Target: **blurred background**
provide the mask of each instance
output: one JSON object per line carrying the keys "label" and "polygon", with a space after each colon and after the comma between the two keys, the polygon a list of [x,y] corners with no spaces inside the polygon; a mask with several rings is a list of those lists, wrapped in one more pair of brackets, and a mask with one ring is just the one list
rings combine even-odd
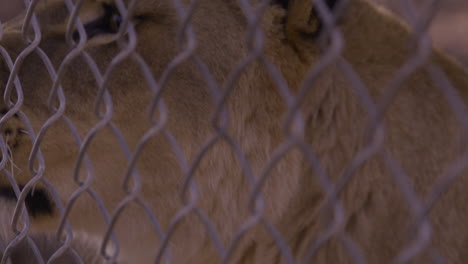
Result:
{"label": "blurred background", "polygon": [[[430,33],[432,36],[435,44],[448,52],[464,64],[465,68],[468,68],[468,0],[438,0],[438,11],[430,27]],[[394,13],[398,15],[401,14],[401,5],[397,4],[402,1],[392,0],[373,0],[376,2],[388,8]],[[430,0],[411,0],[419,10],[424,10],[424,5],[429,4]]]}
{"label": "blurred background", "polygon": [[[431,30],[430,31],[436,45],[447,51],[468,67],[468,0],[439,0],[439,10],[431,26]],[[4,22],[18,14],[23,8],[23,0],[0,0],[0,21]],[[386,7],[396,14],[400,14],[401,8],[398,4],[401,1],[391,0],[372,0]],[[424,4],[430,3],[430,0],[412,0],[418,7],[423,8]]]}

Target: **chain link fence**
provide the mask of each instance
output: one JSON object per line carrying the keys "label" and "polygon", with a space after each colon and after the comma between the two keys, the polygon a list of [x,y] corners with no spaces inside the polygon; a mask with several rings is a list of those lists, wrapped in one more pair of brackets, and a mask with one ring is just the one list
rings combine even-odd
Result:
{"label": "chain link fence", "polygon": [[0,191],[2,211],[1,263],[465,263],[468,232],[465,189],[468,152],[465,148],[467,123],[465,102],[468,86],[468,75],[458,64],[433,49],[427,31],[441,1],[427,1],[419,13],[411,1],[397,0],[409,29],[364,0],[320,1],[240,1],[120,0],[109,2],[60,0],[32,1],[28,1],[25,15],[0,27],[0,83],[3,93],[0,146],[2,153]]}

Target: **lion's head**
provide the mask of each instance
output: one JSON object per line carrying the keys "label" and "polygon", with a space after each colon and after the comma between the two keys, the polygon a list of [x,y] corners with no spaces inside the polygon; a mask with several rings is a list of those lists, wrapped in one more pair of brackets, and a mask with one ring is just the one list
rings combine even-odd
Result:
{"label": "lion's head", "polygon": [[[369,121],[380,117],[367,108],[384,93],[385,87],[414,50],[407,45],[409,29],[363,0],[337,1],[242,1],[220,0],[179,1],[174,0],[108,1],[87,0],[78,2],[52,0],[40,2],[29,9],[33,16],[26,15],[4,25],[1,46],[0,84],[5,93],[2,127],[6,144],[2,153],[10,159],[3,168],[5,176],[0,181],[3,198],[14,199],[21,188],[34,232],[68,228],[107,238],[105,242],[112,246],[110,231],[114,231],[120,246],[119,260],[134,263],[149,263],[157,257],[165,257],[159,247],[170,249],[175,263],[210,263],[224,258],[245,263],[274,263],[286,260],[278,237],[270,234],[276,230],[295,257],[312,257],[305,253],[312,242],[337,214],[338,207],[328,207],[332,195],[326,187],[342,178],[361,148],[369,143],[365,135]],[[409,161],[413,149],[401,147],[410,141],[419,146],[431,139],[436,149],[450,143],[460,129],[449,116],[450,106],[435,99],[440,94],[426,73],[418,72],[403,85],[408,88],[383,119],[389,122],[388,150],[404,161],[403,167],[419,177],[434,178],[453,156],[454,148],[421,154],[420,159],[431,163],[437,160],[439,165],[422,173],[420,168]],[[368,210],[382,219],[386,214],[372,205],[392,199],[375,192],[372,186],[387,186],[390,173],[379,160],[363,165],[362,176],[350,181],[342,195],[344,208],[348,210],[339,224],[356,236],[373,231],[363,225]],[[466,95],[467,75],[453,62],[435,51],[434,60]],[[435,120],[408,121],[431,110],[434,104],[438,110]],[[344,263],[344,254],[332,244],[329,249],[337,249],[336,261],[319,256],[324,263]],[[434,125],[450,128],[444,139],[435,128],[432,134],[419,134]],[[378,251],[369,251],[369,259],[379,261]],[[378,244],[368,244],[364,235],[358,239],[369,249]]]}

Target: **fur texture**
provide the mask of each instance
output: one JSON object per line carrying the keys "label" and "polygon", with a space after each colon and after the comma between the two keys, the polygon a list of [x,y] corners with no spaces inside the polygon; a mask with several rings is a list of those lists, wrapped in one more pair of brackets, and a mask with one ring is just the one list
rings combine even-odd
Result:
{"label": "fur texture", "polygon": [[[460,142],[461,135],[466,135],[441,90],[421,68],[406,79],[384,116],[385,130],[383,149],[393,157],[410,180],[412,187],[421,199],[429,194],[434,183],[466,149]],[[308,256],[309,246],[327,230],[335,217],[326,202],[327,196],[320,184],[317,171],[297,147],[285,153],[272,169],[262,189],[264,215],[282,234],[294,257],[310,263],[353,263],[340,236],[331,236],[313,256]],[[380,151],[359,166],[339,197],[345,213],[338,228],[353,238],[368,263],[390,263],[414,240],[418,230],[414,228],[410,207]],[[370,114],[340,68],[341,58],[325,68],[313,83],[300,108],[305,118],[302,139],[315,153],[323,170],[332,182],[338,182],[359,152],[369,144],[366,135]],[[230,118],[225,131],[245,155],[255,179],[259,178],[275,153],[288,139],[282,126],[288,108],[275,83],[258,60],[245,67],[235,83],[225,105]],[[361,78],[371,99],[378,101],[393,76],[415,52],[408,44],[409,30],[401,23],[364,0],[351,0],[340,14],[340,27],[344,43],[342,54]],[[251,188],[238,156],[226,140],[219,139],[204,155],[194,172],[198,195],[197,205],[208,219],[226,248],[244,223],[250,219],[249,201]],[[264,35],[264,55],[280,70],[293,94],[297,93],[311,66],[317,64],[326,52],[320,47],[320,16],[309,0],[296,0],[268,7],[261,22]],[[185,60],[167,79],[162,96],[167,107],[168,119],[164,127],[177,141],[188,164],[194,162],[200,150],[216,133],[211,116],[216,107],[215,100],[194,60]],[[244,37],[249,26],[236,0],[199,0],[191,20],[196,39],[196,54],[206,65],[221,90],[225,89],[229,75],[250,52]],[[184,183],[184,171],[165,133],[161,132],[151,138],[141,153],[136,164],[141,177],[141,189],[137,198],[143,198],[165,232],[183,207],[179,194]],[[429,263],[433,255],[440,255],[450,263],[464,263],[468,257],[467,192],[468,180],[465,171],[430,210],[432,233],[428,247],[422,250],[410,263]],[[187,44],[178,36],[179,20],[170,0],[140,0],[133,15],[138,39],[136,50],[146,61],[153,75],[159,80],[167,66]],[[127,58],[111,71],[107,85],[113,104],[112,122],[121,130],[131,150],[135,150],[141,138],[153,125],[146,114],[153,96],[137,63]],[[121,146],[109,127],[103,127],[92,139],[87,152],[94,170],[90,188],[98,194],[109,213],[113,213],[127,195],[121,184],[128,163]],[[63,202],[67,203],[81,185],[72,178],[79,150],[63,120],[57,120],[46,131],[40,145],[46,164],[44,177],[53,184]],[[84,138],[99,121],[92,109],[98,87],[92,73],[82,57],[77,57],[65,67],[60,81],[67,99],[65,113]],[[121,247],[120,256],[121,263],[152,263],[161,242],[141,204],[134,202],[125,207],[114,228]],[[215,263],[221,259],[202,221],[193,211],[181,221],[172,235],[169,245],[174,263]],[[21,109],[28,117],[37,133],[51,115],[46,103],[52,82],[38,56],[33,53],[22,62],[20,78],[25,97]],[[63,2],[40,1],[37,11],[42,33],[41,46],[56,68],[71,49],[63,39],[67,15]],[[243,236],[230,259],[234,263],[284,263],[284,259],[270,233],[257,223]],[[75,230],[101,236],[107,227],[102,214],[91,196],[85,191],[74,204],[67,218]],[[87,50],[103,73],[120,50],[111,35],[101,31],[90,40]],[[466,102],[468,89],[468,75],[453,61],[437,51],[432,51],[431,60],[445,72],[460,97]],[[33,177],[27,168],[28,155],[32,145],[28,135],[18,134],[20,144],[12,149],[14,163],[19,169],[14,173],[18,184],[24,184]],[[5,26],[1,45],[15,58],[25,46],[17,25],[13,22]],[[55,208],[52,213],[32,218],[34,231],[54,231],[61,216]],[[88,24],[106,15],[102,2],[87,1],[81,11],[84,23]],[[3,64],[0,76],[1,88],[5,86],[9,70]],[[85,181],[88,176],[84,167],[79,174],[80,181]],[[2,186],[10,186],[3,176],[0,182]]]}
{"label": "fur texture", "polygon": [[[9,260],[5,263],[10,264],[34,264],[39,263],[35,254],[28,240],[32,241],[37,248],[43,260],[47,261],[62,245],[58,242],[52,234],[39,233],[35,233],[24,239],[20,242],[9,248]],[[98,246],[95,241],[83,235],[75,235],[70,248],[63,253],[60,257],[56,258],[53,263],[62,264],[76,263],[78,258],[75,255],[79,255],[84,264],[95,264],[104,263],[103,259],[99,258]],[[0,217],[3,224],[0,236],[0,257],[2,257],[7,247],[13,240],[16,237],[6,224],[11,222],[13,216],[12,213],[16,204],[4,200],[0,202],[0,209],[2,213]]]}

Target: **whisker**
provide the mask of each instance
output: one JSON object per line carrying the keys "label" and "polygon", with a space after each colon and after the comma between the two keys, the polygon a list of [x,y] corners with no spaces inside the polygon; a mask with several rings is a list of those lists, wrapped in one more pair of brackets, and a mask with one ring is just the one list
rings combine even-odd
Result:
{"label": "whisker", "polygon": [[14,168],[16,168],[21,174],[22,170],[14,163],[13,154],[13,152],[8,143],[9,141],[9,135],[7,135],[6,138],[6,145],[8,153],[8,157],[7,157],[10,162],[11,169],[11,173],[13,177],[15,176],[14,173]]}

